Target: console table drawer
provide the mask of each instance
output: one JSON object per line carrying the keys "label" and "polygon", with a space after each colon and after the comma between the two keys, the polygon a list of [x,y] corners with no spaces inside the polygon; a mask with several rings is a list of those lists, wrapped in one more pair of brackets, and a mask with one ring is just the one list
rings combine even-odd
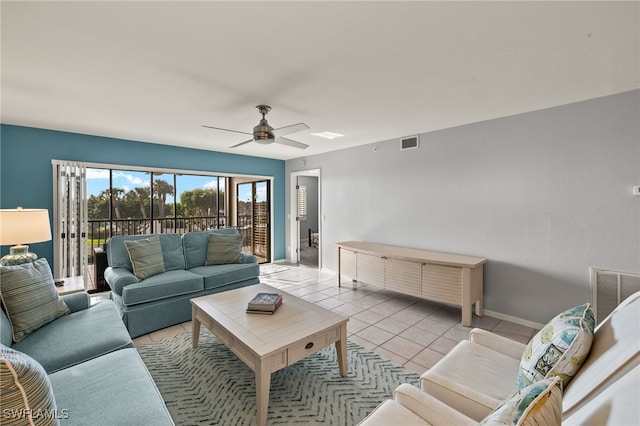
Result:
{"label": "console table drawer", "polygon": [[355,280],[357,276],[356,265],[356,253],[352,251],[346,250],[338,250],[339,256],[338,263],[341,267],[342,274],[343,274],[350,278]]}
{"label": "console table drawer", "polygon": [[316,352],[332,343],[337,342],[340,338],[340,328],[339,326],[322,333],[311,336],[301,343],[294,345],[288,349],[288,356],[287,365],[290,365]]}
{"label": "console table drawer", "polygon": [[423,266],[422,275],[422,297],[431,300],[458,305],[462,305],[462,270],[461,268],[427,264]]}
{"label": "console table drawer", "polygon": [[384,286],[384,272],[385,260],[382,256],[364,254],[362,253],[356,253],[356,265],[357,280],[370,284],[380,286]]}
{"label": "console table drawer", "polygon": [[422,267],[421,263],[394,259],[386,259],[385,264],[385,288],[405,294],[420,297],[422,296]]}

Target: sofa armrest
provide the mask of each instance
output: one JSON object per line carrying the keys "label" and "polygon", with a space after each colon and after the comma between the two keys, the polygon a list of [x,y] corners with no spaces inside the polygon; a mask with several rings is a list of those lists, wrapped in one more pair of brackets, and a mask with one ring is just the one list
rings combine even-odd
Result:
{"label": "sofa armrest", "polygon": [[243,263],[257,263],[257,258],[254,256],[250,254],[243,252],[241,252],[242,262]]}
{"label": "sofa armrest", "polygon": [[117,267],[107,267],[104,272],[104,276],[105,280],[113,292],[119,295],[122,295],[122,290],[125,286],[139,282],[136,276],[132,272],[125,268]]}
{"label": "sofa armrest", "polygon": [[475,328],[470,331],[470,341],[477,344],[484,346],[508,356],[515,359],[521,359],[523,353],[526,345],[483,329]]}
{"label": "sofa armrest", "polygon": [[468,417],[425,392],[412,385],[404,383],[399,386],[394,392],[394,400],[431,424],[435,426],[441,425],[446,426],[454,424],[457,425],[477,425],[476,421]]}
{"label": "sofa armrest", "polygon": [[61,297],[72,313],[84,310],[89,308],[90,304],[90,295],[86,292],[79,292],[77,293],[62,295]]}

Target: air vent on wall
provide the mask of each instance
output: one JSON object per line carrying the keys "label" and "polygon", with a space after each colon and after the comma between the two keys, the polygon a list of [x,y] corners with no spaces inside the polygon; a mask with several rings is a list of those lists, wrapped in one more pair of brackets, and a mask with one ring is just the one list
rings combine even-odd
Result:
{"label": "air vent on wall", "polygon": [[590,268],[591,274],[591,288],[592,292],[591,301],[596,322],[599,323],[610,313],[614,310],[616,306],[630,295],[640,290],[640,274],[600,269],[594,268]]}
{"label": "air vent on wall", "polygon": [[419,138],[416,134],[416,136],[412,136],[403,138],[401,140],[401,150],[414,149],[418,148],[419,146]]}

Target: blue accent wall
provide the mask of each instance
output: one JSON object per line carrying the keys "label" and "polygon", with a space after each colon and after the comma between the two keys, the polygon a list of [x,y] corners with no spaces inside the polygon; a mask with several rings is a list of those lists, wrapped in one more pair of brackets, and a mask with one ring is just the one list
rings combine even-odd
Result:
{"label": "blue accent wall", "polygon": [[[262,158],[127,140],[2,124],[0,130],[0,208],[14,208],[19,205],[25,208],[47,208],[53,220],[53,188],[51,159],[136,166],[264,176],[274,176],[272,199],[274,215],[271,222],[274,230],[274,260],[285,258],[285,161]],[[30,250],[42,257],[53,260],[53,241],[30,245]],[[0,255],[8,254],[8,246],[3,246]]]}

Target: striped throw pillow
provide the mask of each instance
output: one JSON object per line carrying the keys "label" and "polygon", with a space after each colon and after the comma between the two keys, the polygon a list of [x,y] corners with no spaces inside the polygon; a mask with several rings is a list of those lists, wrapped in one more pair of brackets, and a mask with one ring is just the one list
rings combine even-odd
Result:
{"label": "striped throw pillow", "polygon": [[244,236],[240,234],[234,235],[223,235],[211,233],[208,237],[208,242],[207,257],[204,265],[212,265],[227,264],[242,263],[241,250]]}
{"label": "striped throw pillow", "polygon": [[549,426],[560,425],[562,417],[562,381],[560,377],[554,376],[537,382],[519,390],[510,398],[502,403],[479,424],[483,426],[501,426],[505,425],[522,426],[545,425]]}
{"label": "striped throw pillow", "polygon": [[59,425],[58,419],[64,414],[58,412],[51,385],[44,369],[40,364],[27,355],[0,344],[0,405],[2,409],[2,424],[13,425],[31,424],[36,425]]}
{"label": "striped throw pillow", "polygon": [[55,286],[50,267],[46,259],[42,258],[32,263],[8,266],[0,266],[0,296],[3,306],[11,324],[14,343],[18,342],[29,334],[59,317],[67,314],[71,311],[60,297]]}
{"label": "striped throw pillow", "polygon": [[143,280],[149,277],[165,272],[164,262],[160,240],[158,236],[145,239],[126,241],[124,243],[129,254],[134,274],[139,280]]}

